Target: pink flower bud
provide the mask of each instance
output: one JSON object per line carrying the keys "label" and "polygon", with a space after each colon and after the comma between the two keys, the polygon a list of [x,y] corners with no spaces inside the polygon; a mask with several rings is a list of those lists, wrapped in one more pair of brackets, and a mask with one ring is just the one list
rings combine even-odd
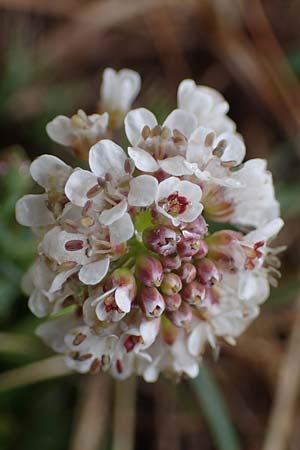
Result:
{"label": "pink flower bud", "polygon": [[191,308],[186,303],[182,303],[180,307],[177,311],[172,312],[168,312],[167,315],[170,321],[177,327],[182,327],[188,330],[190,329],[190,327],[192,320],[193,316]]}
{"label": "pink flower bud", "polygon": [[177,293],[178,294],[169,295],[165,295],[164,298],[165,303],[167,312],[168,311],[176,311],[180,306],[182,302],[182,300],[181,295]]}
{"label": "pink flower bud", "polygon": [[194,256],[195,259],[201,259],[205,257],[207,255],[208,251],[208,246],[206,242],[202,240],[198,242],[200,242],[200,246],[199,250]]}
{"label": "pink flower bud", "polygon": [[182,261],[178,254],[174,256],[163,256],[161,259],[161,261],[165,271],[170,271],[179,269],[182,263]]}
{"label": "pink flower bud", "polygon": [[200,306],[204,299],[206,294],[206,290],[204,286],[201,284],[195,281],[185,285],[183,288],[181,292],[182,298],[185,302],[191,305]]}
{"label": "pink flower bud", "polygon": [[217,268],[213,262],[209,259],[208,258],[204,258],[195,262],[195,264],[197,271],[198,280],[204,285],[213,285],[215,282],[220,280],[220,275]]}
{"label": "pink flower bud", "polygon": [[139,257],[136,264],[135,272],[138,279],[145,285],[149,287],[154,286],[158,287],[161,284],[163,276],[163,268],[161,262],[155,258],[147,255],[142,255],[144,256]]}
{"label": "pink flower bud", "polygon": [[196,235],[200,238],[202,238],[207,235],[208,231],[207,223],[203,217],[204,216],[199,216],[197,219],[192,222],[185,224],[184,229],[185,230],[191,233]]}
{"label": "pink flower bud", "polygon": [[201,248],[201,241],[198,236],[192,235],[186,235],[188,236],[183,236],[177,246],[177,250],[179,255],[182,257],[190,257],[195,255]]}
{"label": "pink flower bud", "polygon": [[161,291],[166,295],[170,295],[178,293],[182,288],[182,282],[180,278],[177,274],[173,273],[166,273],[161,284]]}
{"label": "pink flower bud", "polygon": [[148,229],[144,231],[143,235],[143,239],[144,243],[148,248],[154,252],[164,256],[168,256],[176,253],[176,249],[178,238],[178,234],[173,230],[167,227],[161,226],[162,227]]}
{"label": "pink flower bud", "polygon": [[196,276],[197,273],[196,268],[193,264],[189,262],[185,262],[181,267],[178,272],[179,275],[183,283],[190,283],[195,280]]}
{"label": "pink flower bud", "polygon": [[147,317],[151,318],[158,317],[162,314],[165,308],[165,303],[163,297],[158,290],[154,287],[143,287],[140,294],[140,300],[144,311]]}

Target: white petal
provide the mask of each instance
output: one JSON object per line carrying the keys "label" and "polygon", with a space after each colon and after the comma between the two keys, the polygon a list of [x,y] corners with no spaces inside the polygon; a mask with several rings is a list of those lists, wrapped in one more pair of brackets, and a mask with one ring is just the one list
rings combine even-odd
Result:
{"label": "white petal", "polygon": [[58,319],[48,321],[39,326],[36,330],[36,335],[40,337],[43,341],[57,352],[62,353],[68,350],[64,341],[65,334],[69,331],[79,323],[79,319],[75,316],[64,316]]}
{"label": "white petal", "polygon": [[116,304],[120,309],[122,311],[126,313],[127,313],[130,311],[131,307],[131,302],[128,293],[127,289],[121,288],[115,290],[115,298]]}
{"label": "white petal", "polygon": [[158,162],[162,170],[169,174],[176,176],[191,175],[193,172],[190,168],[186,161],[184,157],[180,156],[177,156],[173,157],[167,158]]}
{"label": "white petal", "polygon": [[130,205],[135,206],[148,206],[152,204],[155,200],[158,183],[157,179],[149,175],[142,175],[134,178],[130,181],[130,189],[128,197],[128,201]]}
{"label": "white petal", "polygon": [[125,213],[122,218],[121,218],[112,224],[109,229],[110,233],[110,241],[112,246],[114,247],[128,240],[133,236],[134,232],[134,227],[131,219],[129,214]]}
{"label": "white petal", "polygon": [[[86,253],[86,237],[78,233],[69,233],[64,231],[59,227],[55,227],[46,234],[40,246],[40,251],[60,264],[67,262],[73,261],[79,264],[86,264],[89,260],[85,253]],[[66,251],[65,244],[69,241],[73,240],[79,240],[83,241],[83,248],[79,250],[73,251]]]}
{"label": "white petal", "polygon": [[49,292],[49,293],[53,293],[57,291],[62,287],[64,283],[70,276],[78,271],[78,267],[74,267],[74,268],[64,271],[55,276],[55,277],[50,287]]}
{"label": "white petal", "polygon": [[188,161],[192,163],[194,162],[205,163],[211,156],[211,152],[210,150],[212,146],[205,145],[205,141],[208,135],[212,134],[212,144],[214,143],[215,135],[211,128],[201,127],[197,127],[189,139],[186,156]]}
{"label": "white petal", "polygon": [[161,199],[167,198],[170,194],[174,193],[179,187],[180,183],[179,179],[175,177],[170,177],[160,183],[158,187],[157,198],[158,202]]}
{"label": "white petal", "polygon": [[191,222],[195,220],[195,219],[199,217],[203,210],[203,205],[199,203],[196,203],[187,209],[184,213],[177,217],[182,221],[187,222]]}
{"label": "white petal", "polygon": [[202,196],[202,191],[200,187],[194,183],[187,181],[183,180],[185,181],[181,181],[178,187],[178,190],[179,194],[185,197],[190,201],[193,203],[198,202],[199,202]]}
{"label": "white petal", "polygon": [[111,208],[104,211],[100,214],[99,219],[100,223],[107,226],[110,225],[123,216],[127,210],[127,201],[124,199],[119,203]]}
{"label": "white petal", "polygon": [[225,139],[227,142],[227,146],[222,157],[222,161],[235,161],[238,165],[242,162],[244,158],[246,153],[246,149],[245,144],[241,136],[237,134],[228,133],[224,133],[219,135],[216,143],[221,140]]}
{"label": "white petal", "polygon": [[160,326],[161,322],[160,318],[156,318],[158,319],[147,320],[142,321],[140,328],[140,332],[144,342],[143,347],[144,348],[146,348],[150,346],[155,340],[156,336],[157,336],[160,329]]}
{"label": "white petal", "polygon": [[25,226],[33,227],[37,227],[46,226],[55,223],[55,220],[53,215],[49,210],[46,203],[48,199],[48,196],[44,194],[40,195],[27,195],[19,199],[16,205],[16,220],[21,224]]}
{"label": "white petal", "polygon": [[133,160],[137,169],[147,172],[154,172],[158,170],[159,166],[157,162],[152,155],[146,151],[142,149],[138,148],[128,148],[128,153],[129,155]]}
{"label": "white petal", "polygon": [[125,153],[122,148],[113,142],[109,140],[105,139],[100,141],[93,146],[90,150],[89,155],[89,164],[91,169],[96,175],[98,177],[104,178],[106,174],[110,174],[113,178],[117,179],[121,177],[125,174],[124,165],[127,157]]}
{"label": "white petal", "polygon": [[96,176],[92,173],[86,170],[79,169],[75,170],[69,178],[65,186],[65,193],[69,200],[74,204],[78,206],[82,206],[83,207],[88,199],[86,195],[89,190],[93,187],[98,184]]}
{"label": "white petal", "polygon": [[141,137],[141,133],[143,129],[146,125],[151,129],[157,125],[157,121],[153,113],[148,110],[144,108],[139,108],[129,112],[126,116],[124,121],[125,125],[125,130],[127,137],[129,141],[133,146],[137,145]]}
{"label": "white petal", "polygon": [[207,329],[208,325],[204,323],[196,326],[191,333],[188,339],[188,349],[192,356],[198,356],[203,352],[205,345],[207,341]]}
{"label": "white petal", "polygon": [[54,141],[63,145],[68,146],[72,145],[74,138],[74,132],[69,118],[60,114],[59,116],[55,117],[52,121],[47,124],[46,129],[48,136]]}
{"label": "white petal", "polygon": [[106,68],[103,73],[103,80],[100,93],[102,106],[106,111],[119,111],[126,113],[139,92],[141,85],[141,77],[137,72],[127,69],[123,69],[118,72],[110,68]]}
{"label": "white petal", "polygon": [[42,292],[35,288],[34,292],[30,296],[28,304],[29,308],[34,315],[40,318],[44,317],[50,313],[51,311],[51,306],[48,299],[42,293]]}
{"label": "white petal", "polygon": [[278,218],[273,220],[269,223],[261,227],[260,228],[249,233],[245,237],[245,242],[246,242],[251,245],[257,242],[262,241],[267,242],[273,238],[276,237],[279,232],[284,225],[284,221],[280,218]]}
{"label": "white petal", "polygon": [[32,177],[38,184],[46,189],[51,188],[54,182],[54,187],[63,187],[68,178],[72,172],[72,168],[66,164],[58,158],[52,155],[42,155],[33,161],[30,167],[30,172]]}
{"label": "white petal", "polygon": [[196,117],[192,114],[183,110],[177,109],[172,111],[166,119],[163,125],[167,127],[172,131],[175,129],[180,131],[188,139],[197,126],[197,121]]}
{"label": "white petal", "polygon": [[109,268],[110,262],[109,258],[108,257],[98,261],[87,264],[80,269],[79,274],[79,278],[81,282],[87,285],[94,285],[98,283],[104,278],[107,273]]}

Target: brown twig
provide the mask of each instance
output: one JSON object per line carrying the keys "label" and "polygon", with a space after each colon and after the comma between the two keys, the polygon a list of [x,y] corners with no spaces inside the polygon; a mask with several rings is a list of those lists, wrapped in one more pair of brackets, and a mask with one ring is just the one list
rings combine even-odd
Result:
{"label": "brown twig", "polygon": [[81,380],[78,403],[76,409],[74,426],[70,448],[72,450],[97,450],[104,436],[108,416],[110,401],[110,381],[109,377],[102,375],[83,376]]}
{"label": "brown twig", "polygon": [[[300,388],[300,368],[299,359],[300,337],[300,321],[298,316],[294,323],[289,340],[286,354],[282,362],[275,394],[274,405],[271,413],[263,446],[263,450],[285,450],[291,437],[292,426],[296,408],[297,400]],[[298,311],[300,307],[300,298],[295,305]]]}

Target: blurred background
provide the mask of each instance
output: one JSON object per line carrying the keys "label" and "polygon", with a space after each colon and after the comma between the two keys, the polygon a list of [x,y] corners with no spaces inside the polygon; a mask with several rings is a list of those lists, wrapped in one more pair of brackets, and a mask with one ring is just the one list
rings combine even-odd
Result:
{"label": "blurred background", "polygon": [[[85,0],[0,0],[0,347],[0,450],[131,450],[135,449],[152,450],[300,450],[300,305],[299,301],[300,207],[300,0]],[[33,259],[36,244],[30,232],[15,223],[14,208],[16,200],[34,188],[28,174],[29,162],[41,153],[53,153],[71,162],[67,151],[51,142],[45,131],[45,124],[57,114],[73,114],[80,106],[91,114],[97,103],[102,70],[107,66],[117,69],[125,67],[139,71],[143,79],[143,88],[137,104],[146,106],[163,118],[176,103],[176,88],[182,78],[191,78],[220,90],[231,105],[230,115],[245,138],[249,157],[265,157],[272,171],[286,226],[277,242],[289,246],[282,257],[282,280],[263,308],[260,316],[240,339],[236,347],[224,347],[217,362],[208,356],[205,368],[199,378],[190,385],[186,380],[178,386],[163,379],[153,386],[137,380],[137,393],[134,399],[134,380],[129,380],[128,389],[121,389],[106,378],[72,375],[35,383],[56,373],[67,375],[52,354],[34,336],[34,330],[39,321],[27,310],[27,299],[21,294],[20,283],[22,275]]]}

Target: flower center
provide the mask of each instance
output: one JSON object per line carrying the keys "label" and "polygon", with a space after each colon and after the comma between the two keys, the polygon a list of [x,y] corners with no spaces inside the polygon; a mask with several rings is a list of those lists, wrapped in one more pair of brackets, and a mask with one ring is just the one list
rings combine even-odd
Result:
{"label": "flower center", "polygon": [[189,203],[186,197],[182,196],[176,191],[176,192],[168,196],[166,200],[163,201],[163,207],[167,213],[173,216],[176,216],[184,213],[189,205]]}

